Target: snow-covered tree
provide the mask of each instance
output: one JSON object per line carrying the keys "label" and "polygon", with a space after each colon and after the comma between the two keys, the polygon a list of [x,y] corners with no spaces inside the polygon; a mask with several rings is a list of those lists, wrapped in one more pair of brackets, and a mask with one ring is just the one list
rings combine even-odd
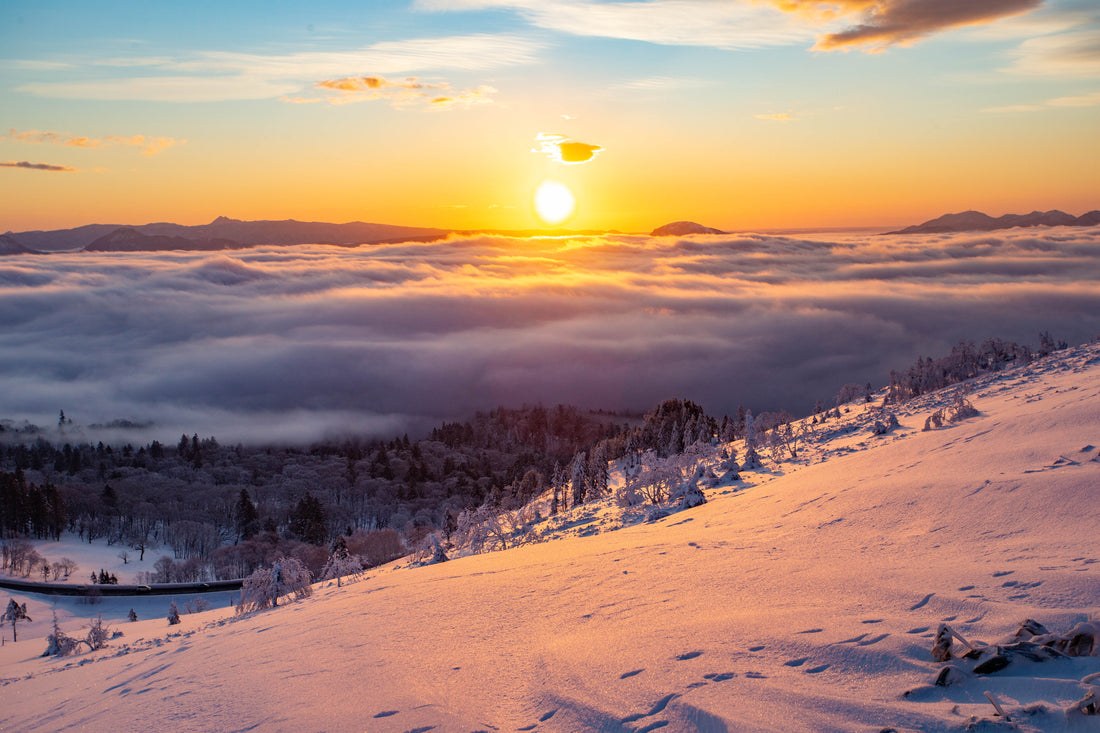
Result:
{"label": "snow-covered tree", "polygon": [[96,619],[92,620],[85,640],[89,647],[93,651],[105,647],[110,634],[110,629],[103,626],[101,615],[97,615]]}
{"label": "snow-covered tree", "polygon": [[53,618],[52,631],[47,637],[47,648],[41,656],[67,656],[75,652],[79,642],[61,631],[58,623],[56,611],[53,611]]}
{"label": "snow-covered tree", "polygon": [[607,492],[609,481],[609,472],[607,455],[605,446],[601,444],[593,450],[588,462],[587,470],[588,488],[585,499],[591,501],[601,499]]}
{"label": "snow-covered tree", "polygon": [[583,451],[575,456],[572,466],[571,473],[571,484],[574,506],[584,503],[586,498],[587,484],[586,456]]}
{"label": "snow-covered tree", "polygon": [[257,570],[244,581],[241,591],[240,598],[236,608],[239,614],[277,606],[279,597],[289,595],[295,600],[308,597],[312,594],[310,571],[297,558],[279,557],[271,567],[262,567]]}
{"label": "snow-covered tree", "polygon": [[181,621],[178,608],[175,601],[171,601],[167,618],[169,625],[176,625],[181,623]]}
{"label": "snow-covered tree", "polygon": [[755,468],[760,466],[760,460],[756,448],[757,448],[755,422],[751,410],[746,410],[744,423],[745,445],[745,460],[743,464],[743,468]]}
{"label": "snow-covered tree", "polygon": [[321,579],[326,580],[336,579],[338,587],[342,587],[342,578],[346,576],[358,576],[362,571],[362,564],[360,559],[349,554],[345,538],[340,534],[333,543],[332,553],[321,572]]}
{"label": "snow-covered tree", "polygon": [[134,609],[130,608],[128,615],[128,620],[131,622],[136,622],[138,619],[137,615]]}
{"label": "snow-covered tree", "polygon": [[438,536],[438,533],[433,532],[428,535],[428,539],[432,554],[428,564],[437,564],[448,560]]}
{"label": "snow-covered tree", "polygon": [[14,598],[10,598],[9,603],[3,615],[0,615],[0,624],[6,621],[10,621],[13,632],[13,641],[17,641],[17,633],[16,626],[18,621],[33,621],[26,613],[26,603],[21,605],[16,602]]}

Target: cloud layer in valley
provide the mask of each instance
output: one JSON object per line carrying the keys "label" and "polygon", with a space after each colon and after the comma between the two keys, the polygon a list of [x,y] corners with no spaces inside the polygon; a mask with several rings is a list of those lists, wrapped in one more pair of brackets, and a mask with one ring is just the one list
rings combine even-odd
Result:
{"label": "cloud layer in valley", "polygon": [[423,428],[501,404],[564,402],[616,410],[646,410],[668,396],[692,398],[717,415],[745,407],[806,412],[816,399],[829,399],[845,382],[884,384],[891,369],[905,368],[918,356],[942,356],[959,340],[995,336],[1034,344],[1041,329],[1074,343],[1100,335],[1100,230],[1052,228],[980,234],[819,238],[746,235],[653,238],[627,235],[532,240],[487,236],[344,249],[320,246],[265,248],[219,253],[13,255],[0,259],[0,352],[0,418],[50,425],[61,409],[78,424],[154,423],[146,439],[174,440],[181,433],[213,434],[223,441],[304,440],[351,431],[387,434]]}

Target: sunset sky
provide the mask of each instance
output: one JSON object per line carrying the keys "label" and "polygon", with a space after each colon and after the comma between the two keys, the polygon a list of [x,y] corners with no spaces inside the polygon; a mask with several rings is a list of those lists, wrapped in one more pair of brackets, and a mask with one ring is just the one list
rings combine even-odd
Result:
{"label": "sunset sky", "polygon": [[547,179],[572,190],[578,206],[562,227],[643,231],[683,218],[728,230],[903,225],[974,207],[993,215],[1057,207],[1077,215],[1100,205],[1100,7],[1088,0],[830,0],[663,0],[601,3],[578,0],[419,0],[412,2],[278,3],[4,2],[0,17],[0,231],[60,228],[90,223],[207,222],[216,217],[374,222],[460,228],[544,227],[533,208],[534,190]]}

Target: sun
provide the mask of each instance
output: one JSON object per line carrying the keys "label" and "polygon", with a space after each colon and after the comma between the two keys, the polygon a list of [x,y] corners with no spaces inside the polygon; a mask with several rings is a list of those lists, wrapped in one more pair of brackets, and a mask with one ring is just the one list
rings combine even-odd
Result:
{"label": "sun", "polygon": [[556,225],[565,221],[574,213],[576,202],[573,193],[564,184],[551,180],[545,180],[538,187],[534,196],[534,204],[537,215],[545,224]]}

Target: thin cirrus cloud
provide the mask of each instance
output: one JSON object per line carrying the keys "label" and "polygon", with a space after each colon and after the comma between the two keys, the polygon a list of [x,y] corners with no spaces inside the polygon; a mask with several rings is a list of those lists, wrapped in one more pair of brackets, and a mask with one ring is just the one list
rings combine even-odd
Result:
{"label": "thin cirrus cloud", "polygon": [[215,254],[202,252],[15,255],[0,258],[0,419],[51,424],[60,408],[83,425],[125,420],[154,427],[124,439],[169,441],[194,432],[236,442],[301,441],[352,432],[388,435],[417,431],[499,405],[571,403],[594,408],[643,411],[674,395],[697,401],[713,414],[734,414],[738,405],[803,413],[850,382],[884,385],[891,369],[904,369],[918,357],[946,354],[959,340],[993,336],[1034,344],[1040,330],[1077,344],[1100,334],[1100,228],[1042,228],[991,233],[900,236],[800,237],[725,235],[654,238],[626,235],[531,239],[470,235],[437,242],[345,247],[265,247]]}
{"label": "thin cirrus cloud", "polygon": [[477,104],[489,104],[493,102],[492,96],[497,90],[484,84],[474,89],[454,90],[448,82],[425,82],[416,77],[407,77],[403,80],[395,81],[379,76],[348,77],[317,82],[314,86],[332,94],[323,98],[283,98],[282,101],[301,103],[324,101],[334,104],[365,101],[383,100],[395,107],[405,107],[422,104],[436,108],[468,107]]}
{"label": "thin cirrus cloud", "polygon": [[531,151],[546,155],[553,160],[566,164],[580,164],[588,162],[603,150],[602,146],[572,140],[563,135],[550,133],[539,133],[535,139],[539,146]]}
{"label": "thin cirrus cloud", "polygon": [[115,146],[139,147],[143,155],[151,156],[173,146],[185,144],[187,140],[179,140],[169,137],[155,137],[142,135],[124,136],[113,135],[103,138],[93,138],[60,133],[53,131],[30,130],[21,132],[13,128],[9,130],[8,135],[0,138],[23,143],[50,144],[72,147],[94,149]]}
{"label": "thin cirrus cloud", "polygon": [[816,51],[859,47],[876,52],[896,44],[907,45],[931,35],[958,27],[980,25],[1033,10],[1041,5],[1044,0],[968,0],[961,2],[918,0],[775,0],[715,2],[704,0],[652,0],[648,2],[594,2],[590,0],[419,0],[417,6],[425,10],[452,11],[510,8],[537,27],[583,36],[597,36],[643,41],[663,45],[706,46],[728,49],[747,49],[803,43],[816,37]]}
{"label": "thin cirrus cloud", "polygon": [[16,91],[53,98],[187,102],[241,100],[289,97],[319,79],[340,79],[356,74],[396,74],[427,70],[450,70],[473,71],[532,63],[543,46],[540,42],[512,34],[473,34],[460,36],[380,42],[352,51],[267,54],[207,51],[182,59],[144,58],[127,65],[111,58],[111,65],[136,72],[132,75],[102,79],[70,79],[29,83],[16,87]]}
{"label": "thin cirrus cloud", "polygon": [[57,172],[75,172],[79,170],[70,166],[42,163],[34,163],[27,161],[8,161],[4,162],[0,162],[0,167]]}
{"label": "thin cirrus cloud", "polygon": [[664,45],[705,46],[729,49],[747,49],[791,44],[812,39],[813,33],[796,19],[765,4],[746,2],[714,2],[707,0],[652,0],[648,2],[592,2],[588,0],[418,0],[416,7],[431,11],[464,11],[494,9],[511,9],[536,27],[576,35],[634,40]]}
{"label": "thin cirrus cloud", "polygon": [[789,113],[765,113],[763,114],[758,114],[754,115],[757,119],[781,122],[788,122],[793,120],[795,118]]}

